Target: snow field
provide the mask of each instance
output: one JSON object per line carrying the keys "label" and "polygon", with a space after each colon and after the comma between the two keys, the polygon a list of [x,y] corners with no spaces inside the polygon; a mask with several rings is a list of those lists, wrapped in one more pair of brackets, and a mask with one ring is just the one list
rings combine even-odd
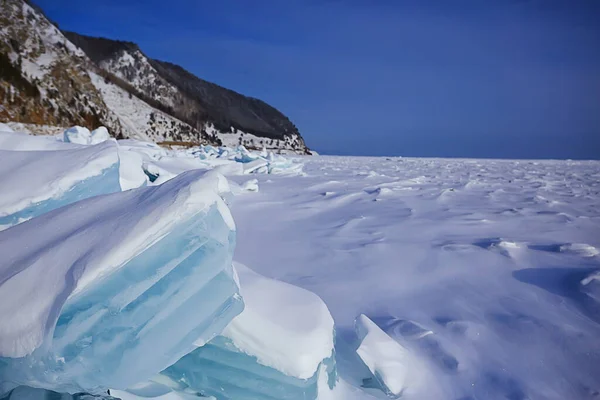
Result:
{"label": "snow field", "polygon": [[[600,299],[596,275],[600,267],[600,205],[597,194],[600,189],[600,161],[481,160],[349,157],[303,157],[305,175],[296,177],[256,176],[261,191],[249,197],[235,197],[231,208],[238,227],[237,261],[250,265],[262,275],[305,288],[318,295],[327,304],[336,324],[336,363],[341,383],[357,390],[358,396],[386,398],[377,379],[356,353],[360,343],[355,328],[356,317],[363,313],[415,360],[405,365],[401,356],[395,358],[411,372],[418,364],[427,384],[406,378],[401,399],[521,398],[572,399],[592,398],[600,389],[598,375],[600,355]],[[401,381],[400,372],[392,377]]]}
{"label": "snow field", "polygon": [[[485,160],[333,157],[283,157],[264,151],[257,154],[242,147],[167,149],[138,140],[107,141],[98,145],[67,143],[63,139],[1,132],[0,146],[18,166],[36,162],[45,173],[34,179],[35,168],[16,178],[10,204],[26,202],[48,179],[62,181],[61,156],[94,161],[104,150],[119,162],[113,178],[123,192],[72,200],[0,232],[0,253],[9,255],[0,262],[0,320],[9,322],[0,326],[0,392],[21,384],[74,393],[82,390],[99,394],[110,386],[112,394],[130,400],[145,398],[178,399],[199,395],[220,400],[297,399],[345,400],[399,397],[405,399],[591,399],[599,393],[600,347],[600,251],[600,162],[580,161]],[[21,387],[9,396],[35,396]],[[64,171],[79,170],[66,162]]]}

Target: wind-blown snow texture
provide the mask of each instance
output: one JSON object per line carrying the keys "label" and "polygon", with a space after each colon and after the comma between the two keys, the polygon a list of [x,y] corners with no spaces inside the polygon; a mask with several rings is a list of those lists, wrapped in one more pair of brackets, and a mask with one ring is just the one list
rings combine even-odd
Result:
{"label": "wind-blown snow texture", "polygon": [[[0,133],[0,148],[36,155],[95,152],[107,146],[116,147],[120,187],[126,192],[94,197],[43,214],[0,233],[0,355],[13,358],[0,359],[0,393],[19,383],[64,391],[123,389],[114,393],[127,400],[149,397],[175,400],[206,393],[221,399],[291,398],[330,400],[387,398],[386,393],[408,399],[594,399],[600,392],[600,162],[321,157],[292,159],[234,148],[165,149],[149,143],[127,140],[96,145],[65,143],[64,139],[29,137],[15,133]],[[239,281],[231,269],[232,233],[237,228],[235,259],[253,269],[240,268]],[[20,389],[10,393],[12,398],[54,396]],[[4,198],[19,202],[31,196],[23,189]],[[233,319],[242,309],[237,285],[249,308]],[[267,278],[273,278],[302,288],[295,288]],[[49,169],[43,177],[55,178]]]}
{"label": "wind-blown snow texture", "polygon": [[[354,320],[362,312],[423,363],[422,374],[431,378],[416,390],[406,390],[402,399],[592,399],[600,393],[600,291],[597,279],[592,279],[600,268],[600,162],[590,161],[537,161],[324,157],[304,158],[306,177],[257,176],[261,190],[253,196],[235,198],[232,209],[239,231],[235,258],[264,275],[306,288],[323,298],[334,318],[337,332],[336,359],[341,378],[356,386],[371,385],[369,369],[359,367]],[[366,389],[371,395],[380,396],[378,389]]]}

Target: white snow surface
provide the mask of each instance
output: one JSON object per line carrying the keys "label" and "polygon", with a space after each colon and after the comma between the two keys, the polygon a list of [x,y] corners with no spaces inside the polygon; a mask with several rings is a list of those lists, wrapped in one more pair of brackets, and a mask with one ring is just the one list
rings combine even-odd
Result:
{"label": "white snow surface", "polygon": [[[53,211],[13,227],[0,233],[0,252],[3,256],[0,268],[0,357],[23,357],[40,346],[45,336],[52,328],[65,301],[99,278],[106,275],[140,253],[169,232],[177,223],[184,221],[216,204],[231,229],[235,228],[228,210],[215,188],[215,179],[220,179],[211,173],[204,177],[202,171],[194,171],[182,176],[166,185],[156,188],[151,192],[130,191],[109,196],[98,196]],[[17,303],[19,312],[14,311]],[[80,249],[87,249],[83,255]]]}
{"label": "white snow surface", "polygon": [[12,214],[32,205],[50,199],[56,199],[79,182],[91,177],[99,175],[105,170],[118,163],[117,145],[113,140],[99,145],[76,150],[34,152],[30,151],[6,151],[0,150],[0,186],[11,189],[3,191],[0,197],[0,217]]}
{"label": "white snow surface", "polygon": [[0,132],[6,132],[11,133],[15,131],[8,125],[4,123],[0,123]]}
{"label": "white snow surface", "polygon": [[51,150],[63,150],[79,148],[83,146],[72,143],[66,143],[53,136],[34,136],[27,133],[10,132],[6,131],[0,131],[0,150],[14,150],[28,151]]}
{"label": "white snow surface", "polygon": [[[235,260],[257,272],[240,267],[241,292],[249,307],[224,331],[241,350],[255,356],[263,363],[295,376],[306,376],[331,348],[331,333],[320,327],[332,327],[329,312],[335,322],[335,354],[340,380],[333,391],[319,384],[320,400],[387,398],[383,392],[369,385],[369,364],[381,366],[395,352],[393,366],[410,354],[409,373],[416,365],[426,384],[411,385],[412,379],[402,380],[402,368],[381,368],[392,391],[402,387],[402,399],[593,399],[600,391],[600,279],[600,161],[552,161],[336,157],[331,156],[284,158],[249,152],[242,148],[165,149],[151,143],[129,140],[117,142],[122,189],[161,183],[152,214],[142,207],[132,206],[122,216],[130,230],[117,229],[101,217],[119,206],[95,197],[63,209],[58,209],[0,233],[0,252],[6,265],[27,266],[26,272],[3,271],[0,280],[0,306],[0,355],[17,356],[27,354],[40,344],[58,292],[64,289],[64,277],[83,242],[96,241],[75,284],[65,292],[72,294],[143,249],[179,218],[216,202],[230,227],[238,227]],[[1,132],[0,149],[38,151],[68,154],[114,145],[112,141],[91,147],[58,141],[55,137],[36,137]],[[190,192],[174,194],[172,184],[194,177]],[[368,326],[368,335],[356,335],[354,321],[361,315],[362,326]],[[44,219],[60,218],[59,230],[44,228]],[[374,332],[386,346],[365,347]],[[95,231],[93,236],[76,234],[79,224]],[[20,180],[35,179],[38,169],[22,173]],[[159,174],[155,182],[149,182],[143,171]],[[121,194],[136,203],[136,190]],[[229,192],[255,191],[252,194],[230,197]],[[267,277],[303,288],[286,288]],[[0,195],[2,201],[14,196],[9,189]],[[280,175],[271,172],[278,169],[295,173]],[[221,196],[230,201],[231,215]],[[50,264],[58,273],[45,273]],[[370,357],[366,367],[362,364],[366,353]],[[295,168],[303,163],[304,174]]]}
{"label": "white snow surface", "polygon": [[334,340],[334,322],[326,306],[318,296],[304,289],[286,283],[263,277],[242,264],[234,263],[239,278],[240,292],[244,299],[245,309],[225,329],[221,335],[229,338],[240,351],[257,358],[259,363],[300,379],[307,379],[313,376],[324,359],[332,356]]}
{"label": "white snow surface", "polygon": [[[308,289],[324,300],[336,322],[336,359],[341,378],[358,389],[370,372],[356,368],[354,319],[364,313],[426,366],[433,377],[416,391],[403,393],[402,399],[538,399],[592,399],[600,390],[600,297],[594,298],[595,272],[600,270],[600,200],[600,161],[552,161],[338,157],[303,157],[305,176],[286,177],[258,174],[259,192],[233,199],[232,212],[238,228],[235,259],[261,274]],[[377,390],[364,388],[363,395],[380,396]],[[243,178],[229,178],[241,184]]]}

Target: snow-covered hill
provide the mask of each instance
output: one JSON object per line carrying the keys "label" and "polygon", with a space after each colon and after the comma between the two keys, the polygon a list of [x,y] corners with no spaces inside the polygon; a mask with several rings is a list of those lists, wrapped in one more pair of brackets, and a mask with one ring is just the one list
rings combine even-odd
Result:
{"label": "snow-covered hill", "polygon": [[100,66],[107,71],[112,72],[117,76],[131,84],[134,88],[169,107],[174,107],[180,99],[179,90],[164,80],[152,66],[144,55],[137,49],[130,51],[123,51],[119,57],[115,59],[108,59],[100,62]]}
{"label": "snow-covered hill", "polygon": [[0,101],[0,121],[18,123],[62,127],[78,125],[93,129],[104,124],[116,138],[137,138],[159,142],[178,142],[219,145],[224,142],[283,152],[306,153],[307,149],[297,129],[283,114],[265,103],[202,80],[175,65],[149,59],[134,43],[87,37],[59,30],[40,9],[24,0],[3,0],[0,18]]}
{"label": "snow-covered hill", "polygon": [[204,133],[204,141],[198,140],[200,133],[189,125],[171,116],[164,112],[154,108],[145,102],[130,94],[120,87],[93,72],[89,72],[93,84],[101,94],[107,106],[119,120],[122,126],[125,137],[156,142],[175,141],[215,143]]}
{"label": "snow-covered hill", "polygon": [[49,21],[41,12],[22,0],[3,0],[0,18],[0,61],[3,73],[0,77],[0,98],[2,102],[0,109],[0,120],[63,126],[77,125],[97,126],[101,124],[108,126],[115,135],[121,134],[121,127],[119,121],[107,108],[100,93],[94,87],[87,72],[89,67],[89,60],[83,51],[67,40],[59,29]]}
{"label": "snow-covered hill", "polygon": [[250,98],[201,79],[176,65],[151,59],[145,55],[135,43],[86,36],[71,32],[65,32],[66,36],[74,43],[82,48],[101,70],[118,78],[118,84],[151,105],[204,133],[217,137],[223,142],[239,144],[241,135],[245,136],[246,145],[253,146],[252,139],[255,147],[264,147],[270,150],[293,152],[303,154],[307,152],[307,148],[302,137],[295,126],[282,113],[258,99]]}

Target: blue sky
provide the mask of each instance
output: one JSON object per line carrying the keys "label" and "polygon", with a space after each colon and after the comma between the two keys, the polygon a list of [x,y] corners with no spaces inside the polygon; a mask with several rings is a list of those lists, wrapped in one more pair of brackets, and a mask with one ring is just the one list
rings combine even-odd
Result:
{"label": "blue sky", "polygon": [[77,0],[35,0],[61,28],[85,34],[134,41],[151,57],[178,63],[202,78],[264,100],[284,112],[297,125],[310,147],[328,154],[522,158],[600,158],[600,0],[222,0],[105,0],[92,2]]}

